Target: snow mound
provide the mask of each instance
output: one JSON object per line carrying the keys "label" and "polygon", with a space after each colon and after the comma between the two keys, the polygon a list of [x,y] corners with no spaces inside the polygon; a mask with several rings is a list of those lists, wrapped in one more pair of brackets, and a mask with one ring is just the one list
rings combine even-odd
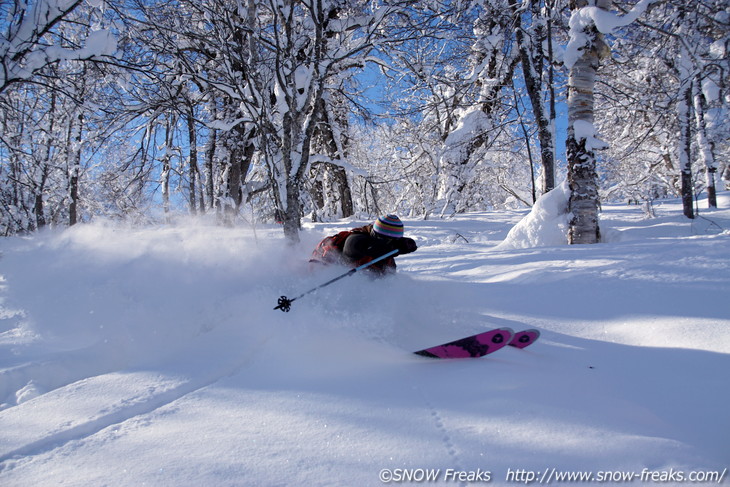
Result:
{"label": "snow mound", "polygon": [[512,228],[503,242],[497,246],[494,250],[504,250],[526,248],[559,246],[567,244],[568,223],[570,216],[567,210],[570,193],[567,181],[565,181],[551,191],[541,196],[536,202],[528,215]]}

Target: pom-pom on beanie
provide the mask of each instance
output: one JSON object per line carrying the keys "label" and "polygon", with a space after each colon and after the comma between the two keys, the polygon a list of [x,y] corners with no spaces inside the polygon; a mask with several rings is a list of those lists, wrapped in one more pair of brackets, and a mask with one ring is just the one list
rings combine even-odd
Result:
{"label": "pom-pom on beanie", "polygon": [[386,237],[393,238],[399,238],[403,237],[404,231],[404,226],[400,219],[395,215],[380,216],[373,224],[373,232]]}

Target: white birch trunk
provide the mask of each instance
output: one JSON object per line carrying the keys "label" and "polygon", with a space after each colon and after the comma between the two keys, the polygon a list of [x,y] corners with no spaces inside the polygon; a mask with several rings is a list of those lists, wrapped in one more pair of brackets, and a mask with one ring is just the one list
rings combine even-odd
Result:
{"label": "white birch trunk", "polygon": [[695,116],[696,128],[696,137],[700,159],[704,166],[706,171],[706,181],[708,205],[711,209],[717,207],[715,176],[717,172],[717,164],[715,160],[712,145],[707,136],[707,131],[705,119],[705,104],[704,97],[701,90],[701,82],[698,78],[693,84],[693,104]]}
{"label": "white birch trunk", "polygon": [[[569,223],[568,240],[570,244],[587,244],[600,242],[600,231],[598,221],[599,198],[595,156],[588,141],[593,135],[594,109],[594,88],[596,72],[600,64],[600,60],[607,48],[593,21],[582,24],[582,30],[572,34],[585,40],[580,49],[581,54],[571,66],[568,85],[568,138],[566,142],[568,165],[568,180],[570,189],[569,210],[573,215]],[[607,10],[610,2],[606,0],[576,0],[573,16],[580,16],[580,8],[592,6]],[[576,132],[576,126],[582,127]]]}

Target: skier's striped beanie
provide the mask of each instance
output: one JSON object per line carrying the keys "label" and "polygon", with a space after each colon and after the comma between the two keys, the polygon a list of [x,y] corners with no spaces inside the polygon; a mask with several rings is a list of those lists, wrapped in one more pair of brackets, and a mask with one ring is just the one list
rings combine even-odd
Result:
{"label": "skier's striped beanie", "polygon": [[388,215],[379,217],[373,224],[373,232],[390,238],[399,238],[403,237],[404,231],[404,226],[400,219],[396,215],[390,214]]}

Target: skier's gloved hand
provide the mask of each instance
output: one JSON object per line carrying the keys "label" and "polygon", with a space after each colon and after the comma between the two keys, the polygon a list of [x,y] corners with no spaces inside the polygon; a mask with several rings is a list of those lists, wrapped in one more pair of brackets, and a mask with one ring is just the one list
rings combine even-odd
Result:
{"label": "skier's gloved hand", "polygon": [[416,251],[418,247],[415,241],[411,238],[403,237],[397,240],[397,248],[400,254],[407,254]]}

